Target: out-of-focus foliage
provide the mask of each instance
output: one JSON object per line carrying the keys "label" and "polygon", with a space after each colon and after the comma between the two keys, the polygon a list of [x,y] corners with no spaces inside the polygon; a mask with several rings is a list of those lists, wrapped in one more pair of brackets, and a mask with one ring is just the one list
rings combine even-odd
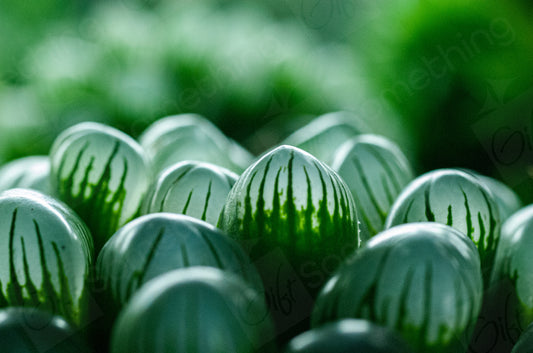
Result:
{"label": "out-of-focus foliage", "polygon": [[[152,121],[166,115],[187,112],[199,113],[209,118],[231,137],[244,143],[252,152],[259,153],[278,142],[288,134],[286,129],[268,128],[269,124],[283,126],[295,117],[305,115],[312,117],[329,111],[343,109],[370,112],[364,114],[372,125],[389,126],[390,138],[407,141],[388,106],[369,104],[359,68],[346,47],[328,43],[317,38],[299,23],[292,20],[276,21],[262,12],[261,8],[243,4],[221,5],[214,1],[194,2],[97,2],[82,16],[78,16],[76,26],[69,26],[67,21],[55,21],[49,29],[41,32],[39,40],[19,58],[17,69],[28,99],[10,108],[10,113],[2,113],[1,119],[11,120],[15,112],[35,108],[27,118],[40,134],[42,145],[33,150],[22,138],[19,142],[33,153],[43,153],[52,138],[65,127],[84,120],[107,122],[136,137]],[[5,160],[28,153],[7,142],[1,149]],[[4,91],[19,89],[10,85]]]}
{"label": "out-of-focus foliage", "polygon": [[440,1],[389,1],[361,2],[364,14],[370,13],[353,33],[354,52],[361,58],[367,71],[372,77],[369,81],[377,97],[394,105],[413,139],[420,164],[427,170],[443,167],[468,167],[492,175],[503,177],[504,181],[527,196],[528,201],[533,198],[531,188],[532,178],[526,173],[531,167],[532,141],[531,128],[533,108],[533,23],[531,19],[531,6],[519,1],[500,2],[471,0],[467,1],[446,0]]}

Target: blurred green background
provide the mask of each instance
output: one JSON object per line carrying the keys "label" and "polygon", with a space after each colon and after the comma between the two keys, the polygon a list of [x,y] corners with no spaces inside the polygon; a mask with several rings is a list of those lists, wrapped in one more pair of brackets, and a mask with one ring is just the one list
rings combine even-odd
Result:
{"label": "blurred green background", "polygon": [[166,115],[187,112],[201,113],[255,154],[259,154],[314,117],[327,112],[341,110],[353,111],[375,131],[396,141],[415,165],[418,173],[441,167],[467,167],[502,180],[517,191],[525,203],[533,202],[533,7],[527,0],[492,1],[470,0],[281,0],[215,1],[132,0],[114,1],[82,0],[42,0],[38,2],[2,0],[0,4],[0,162],[31,154],[47,154],[53,140],[63,128],[84,120],[107,122],[136,137],[153,121]]}

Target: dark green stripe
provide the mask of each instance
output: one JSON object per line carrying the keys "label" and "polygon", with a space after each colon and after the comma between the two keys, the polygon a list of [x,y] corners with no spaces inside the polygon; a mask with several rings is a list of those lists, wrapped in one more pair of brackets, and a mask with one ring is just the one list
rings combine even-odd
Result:
{"label": "dark green stripe", "polygon": [[445,223],[449,226],[452,226],[453,224],[452,206],[453,205],[449,205],[448,208],[447,219],[447,223]]}
{"label": "dark green stripe", "polygon": [[225,267],[223,263],[222,258],[219,254],[217,249],[209,238],[209,235],[204,234],[202,230],[198,230],[198,233],[205,242],[209,248],[218,268],[221,269],[225,269]]}
{"label": "dark green stripe", "polygon": [[36,235],[38,243],[40,260],[42,281],[41,291],[43,292],[46,299],[46,303],[50,305],[50,308],[53,313],[56,313],[59,308],[59,305],[56,291],[51,280],[51,275],[48,268],[44,247],[42,236],[39,225],[36,220],[33,220]]}
{"label": "dark green stripe", "polygon": [[433,266],[431,262],[427,262],[425,267],[424,286],[424,318],[420,328],[420,333],[419,338],[421,343],[419,347],[427,346],[428,335],[430,322],[432,318],[432,309],[431,311],[432,303],[432,297],[433,293],[432,289],[433,273]]}
{"label": "dark green stripe", "polygon": [[24,237],[20,237],[23,259],[23,264],[25,279],[25,288],[30,298],[30,304],[34,307],[39,306],[39,299],[38,290],[34,284],[31,277],[30,272],[24,239]]}
{"label": "dark green stripe", "polygon": [[326,183],[323,176],[321,167],[315,162],[315,166],[318,172],[322,190],[322,198],[319,202],[319,207],[317,215],[318,215],[319,231],[320,232],[319,236],[322,237],[326,236],[330,231],[331,216],[330,216],[328,208],[328,199]]}
{"label": "dark green stripe", "polygon": [[57,267],[57,273],[60,287],[59,304],[61,308],[61,312],[69,321],[74,322],[79,321],[75,319],[75,314],[73,306],[73,301],[71,296],[67,278],[64,266],[59,249],[56,243],[52,241],[51,244],[53,248],[55,254]]}
{"label": "dark green stripe", "polygon": [[[80,188],[78,194],[76,195],[72,195],[76,198],[80,198],[83,199],[84,197],[84,193],[89,183],[89,176],[94,164],[95,158],[94,156],[91,156],[87,165],[84,172],[84,176],[80,184]],[[71,191],[73,190],[69,190],[69,192]]]}
{"label": "dark green stripe", "polygon": [[[60,182],[60,194],[68,200],[72,200],[74,195],[70,194],[73,189],[74,180],[74,176],[79,167],[79,165],[83,156],[90,144],[88,141],[82,146],[77,155],[73,166],[68,176],[64,179],[62,179],[62,174],[64,166],[66,162],[66,158],[64,156],[60,165],[58,177],[64,182]],[[79,195],[83,195],[83,190],[81,190]]]}
{"label": "dark green stripe", "polygon": [[333,231],[332,233],[327,235],[327,238],[333,238],[332,241],[334,243],[336,238],[337,240],[342,237],[339,221],[340,220],[339,209],[340,205],[339,204],[339,198],[337,190],[339,183],[339,182],[335,180],[331,180],[330,179],[333,190],[334,207],[332,220],[333,218],[332,226],[333,224]]}
{"label": "dark green stripe", "polygon": [[[402,221],[400,224],[410,223],[409,222],[409,214],[412,207],[414,203],[415,199],[416,198],[411,198],[408,204],[404,213]],[[396,224],[391,224],[394,225]]]}
{"label": "dark green stripe", "polygon": [[387,201],[389,206],[393,203],[398,192],[395,192],[393,196],[393,192],[392,192],[388,182],[387,181],[387,177],[386,175],[382,175],[381,178],[381,182],[383,191],[384,191],[387,198]]}
{"label": "dark green stripe", "polygon": [[[109,231],[113,232],[120,227],[119,223],[123,208],[126,195],[126,190],[125,186],[126,180],[128,174],[129,166],[127,159],[124,156],[123,161],[123,171],[120,180],[119,184],[112,197],[109,203],[106,205],[109,212],[113,215],[112,219],[113,221],[110,225]],[[115,208],[115,204],[118,203],[118,207]],[[139,215],[133,215],[133,219]],[[126,223],[131,220],[130,218]]]}
{"label": "dark green stripe", "polygon": [[373,189],[370,184],[365,174],[362,166],[359,160],[354,158],[352,160],[353,164],[357,171],[359,177],[370,200],[373,206],[381,220],[381,222],[384,222],[386,218],[386,213],[381,207],[373,192]]}
{"label": "dark green stripe", "polygon": [[[6,307],[9,306],[8,300],[4,294],[3,289],[3,284],[0,280],[0,308]],[[7,293],[7,289],[6,287],[6,291]]]}
{"label": "dark green stripe", "polygon": [[255,221],[257,225],[257,237],[261,239],[264,235],[265,225],[265,217],[266,219],[265,210],[265,200],[264,198],[265,186],[267,179],[267,175],[269,171],[273,156],[270,156],[266,163],[260,183],[257,198],[255,214]]}
{"label": "dark green stripe", "polygon": [[251,230],[252,224],[254,222],[252,218],[253,213],[251,199],[251,187],[258,170],[254,171],[249,180],[246,187],[246,192],[244,200],[244,212],[242,224],[243,228],[243,232],[242,235],[244,239],[253,237]]}
{"label": "dark green stripe", "polygon": [[430,195],[431,183],[428,183],[426,189],[425,187],[424,193],[425,211],[426,219],[431,222],[435,222],[435,216],[433,212],[432,211],[430,201]]}
{"label": "dark green stripe", "polygon": [[12,306],[20,305],[24,305],[22,293],[22,288],[18,281],[15,268],[14,259],[15,254],[14,247],[15,227],[17,216],[18,210],[19,209],[15,208],[12,214],[12,216],[9,234],[9,282],[7,286],[7,294],[8,300]]}
{"label": "dark green stripe", "polygon": [[478,245],[473,238],[473,230],[471,214],[467,195],[461,187],[461,191],[463,195],[464,200],[464,204],[466,212],[466,219],[467,231],[466,233],[468,237],[472,240]]}
{"label": "dark green stripe", "polygon": [[313,203],[312,192],[312,187],[311,183],[306,166],[303,166],[303,170],[305,175],[306,181],[307,198],[304,213],[304,236],[308,245],[312,247],[314,246],[313,242],[314,238],[313,226],[312,221],[312,216],[315,210]]}
{"label": "dark green stripe", "polygon": [[181,213],[183,214],[187,214],[187,212],[190,202],[192,198],[192,195],[194,191],[194,189],[191,189],[188,195],[188,197],[185,204],[183,209]]}
{"label": "dark green stripe", "polygon": [[[381,153],[380,153],[374,148],[370,147],[368,150],[375,158],[381,165],[384,170],[385,170],[386,174],[390,176],[389,180],[393,183],[396,188],[396,194],[397,194],[401,191],[403,187],[403,183],[401,182],[397,179],[397,175],[392,169],[389,164],[390,161],[384,158]],[[395,156],[393,154],[392,159],[396,160]]]}
{"label": "dark green stripe", "polygon": [[210,180],[208,186],[208,188],[206,196],[204,203],[204,209],[201,218],[202,220],[206,221],[208,206],[209,208],[209,203],[211,195],[212,184],[212,180]]}
{"label": "dark green stripe", "polygon": [[290,150],[290,157],[288,162],[287,171],[287,199],[285,205],[285,209],[287,217],[288,242],[289,254],[294,254],[297,241],[296,218],[296,210],[294,201],[293,176],[293,164],[295,156],[294,154],[294,150]]}
{"label": "dark green stripe", "polygon": [[181,173],[176,177],[165,191],[165,192],[161,200],[159,211],[162,212],[165,207],[165,205],[171,192],[182,179],[188,173],[196,166],[187,164],[182,167],[180,167],[180,171]]}
{"label": "dark green stripe", "polygon": [[[281,211],[280,200],[279,182],[280,176],[282,170],[283,169],[279,168],[276,174],[274,183],[273,200],[273,207],[270,219],[271,219],[271,234],[279,234],[280,228]],[[274,238],[274,236],[271,237]]]}
{"label": "dark green stripe", "polygon": [[[371,321],[378,322],[375,299],[377,298],[377,288],[381,272],[383,274],[384,269],[392,250],[391,248],[386,248],[383,250],[383,254],[380,258],[376,269],[374,273],[374,277],[372,282],[365,291],[361,298],[361,303],[358,305],[354,305],[357,309],[354,317],[368,318]],[[367,315],[363,315],[366,311]],[[345,314],[338,313],[343,316]]]}
{"label": "dark green stripe", "polygon": [[161,227],[154,241],[151,245],[145,260],[140,269],[136,270],[132,275],[128,283],[126,291],[126,298],[131,297],[136,290],[143,284],[145,280],[146,274],[155,255],[157,249],[164,235],[165,231],[165,227]]}
{"label": "dark green stripe", "polygon": [[402,280],[402,287],[398,301],[398,310],[396,320],[394,327],[400,332],[402,332],[405,323],[405,319],[408,313],[409,299],[409,292],[411,288],[415,270],[413,268],[409,268],[406,274],[405,280]]}
{"label": "dark green stripe", "polygon": [[186,244],[182,243],[181,242],[180,247],[182,258],[183,265],[184,267],[188,267],[190,266],[190,262],[187,248]]}

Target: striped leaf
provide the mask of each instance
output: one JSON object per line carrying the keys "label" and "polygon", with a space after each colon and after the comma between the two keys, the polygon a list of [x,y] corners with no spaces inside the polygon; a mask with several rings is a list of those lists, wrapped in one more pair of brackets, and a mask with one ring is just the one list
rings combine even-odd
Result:
{"label": "striped leaf", "polygon": [[480,256],[485,285],[488,284],[496,250],[499,241],[501,224],[498,208],[490,191],[479,179],[469,173],[455,169],[441,169],[429,172],[415,179],[405,188],[392,206],[386,221],[386,228],[405,223],[427,221],[442,223],[454,227],[468,236],[477,247]]}
{"label": "striped leaf", "polygon": [[502,223],[509,217],[514,213],[519,210],[522,206],[522,202],[519,197],[514,190],[502,182],[494,178],[482,175],[477,175],[481,180],[487,187],[492,193],[496,202],[500,215],[500,219]]}
{"label": "striped leaf", "polygon": [[159,172],[179,162],[186,160],[193,160],[214,163],[237,173],[241,172],[251,164],[253,157],[249,152],[232,140],[226,137],[217,127],[204,117],[194,114],[180,114],[159,119],[147,128],[140,137],[140,142],[152,159],[155,169]]}
{"label": "striped leaf", "polygon": [[[510,217],[502,226],[501,237],[496,254],[491,280],[491,287],[496,294],[491,304],[494,307],[498,306],[501,311],[496,313],[504,317],[509,327],[517,328],[520,333],[533,321],[533,275],[531,271],[533,267],[533,239],[531,235],[533,231],[533,205],[521,209]],[[509,300],[512,305],[505,307]]]}
{"label": "striped leaf", "polygon": [[50,175],[50,161],[48,156],[29,156],[17,159],[3,165],[0,169],[0,191],[7,190],[13,188],[26,188],[36,190],[47,194],[51,194]]}
{"label": "striped leaf", "polygon": [[322,327],[316,328],[299,335],[291,340],[288,345],[284,353],[313,353],[336,352],[349,353],[347,352],[368,353],[409,353],[411,351],[403,340],[395,333],[390,329],[371,323],[370,321],[357,319],[344,319],[337,322],[327,324]]}
{"label": "striped leaf", "polygon": [[114,234],[101,251],[97,259],[96,274],[97,278],[107,293],[105,300],[112,303],[115,310],[122,307],[135,292],[139,288],[146,282],[157,276],[175,269],[198,266],[209,266],[233,273],[241,277],[259,292],[263,292],[262,282],[256,270],[238,243],[218,229],[206,223],[187,216],[168,213],[156,213],[140,217],[127,224]]}
{"label": "striped leaf", "polygon": [[109,237],[120,227],[137,216],[140,212],[141,204],[152,177],[148,161],[140,145],[127,135],[111,127],[96,123],[81,123],[66,130],[58,136],[50,152],[51,162],[51,175],[53,187],[59,198],[75,210],[88,225],[94,238],[95,249],[97,253]]}
{"label": "striped leaf", "polygon": [[256,291],[249,287],[239,278],[214,268],[190,268],[169,272],[145,284],[134,296],[121,312],[112,332],[111,353],[157,353],[176,352],[193,353],[197,352],[208,353],[230,352],[235,353],[265,353],[278,352],[271,342],[273,335],[273,326],[267,311],[263,297],[258,295]]}
{"label": "striped leaf", "polygon": [[168,212],[188,215],[210,223],[215,226],[228,194],[238,177],[235,173],[213,164],[191,161],[185,161],[176,164],[164,170],[158,177],[156,181],[150,188],[146,199],[143,213]]}
{"label": "striped leaf", "polygon": [[76,331],[61,316],[54,316],[48,312],[32,307],[12,307],[0,310],[0,341],[2,344],[2,352],[11,353],[35,353],[40,352],[69,353],[87,353],[91,352],[87,345],[79,338]]}
{"label": "striped leaf", "polygon": [[313,327],[345,318],[363,318],[390,328],[401,334],[416,352],[455,353],[466,352],[471,333],[481,307],[483,292],[479,256],[473,243],[462,233],[448,226],[429,222],[401,225],[384,231],[367,242],[325,285],[316,302],[312,318]]}
{"label": "striped leaf", "polygon": [[333,162],[337,149],[344,143],[350,139],[360,134],[369,132],[369,130],[357,115],[346,111],[338,111],[325,114],[318,117],[306,125],[296,131],[284,140],[282,144],[291,145],[300,148],[311,154],[323,162],[329,165]]}
{"label": "striped leaf", "polygon": [[396,144],[382,136],[365,134],[354,138],[343,144],[337,151],[332,167],[341,176],[348,186],[354,198],[361,223],[361,237],[364,242],[382,230],[390,208],[402,190],[414,177],[412,169],[407,159]]}
{"label": "striped leaf", "polygon": [[[230,192],[219,222],[219,226],[240,241],[249,252],[254,261],[279,248],[302,280],[309,268],[318,271],[313,281],[310,277],[305,279],[306,285],[312,292],[317,290],[333,269],[327,269],[318,264],[324,257],[332,256],[339,262],[358,247],[358,219],[353,199],[347,186],[334,171],[309,154],[297,148],[289,146],[280,146],[265,155],[241,175]],[[276,276],[276,266],[270,270],[267,265],[263,270],[263,277],[271,279]]]}
{"label": "striped leaf", "polygon": [[88,302],[88,287],[87,283],[92,260],[92,240],[86,226],[70,208],[50,197],[38,192],[27,189],[11,189],[0,194],[0,212],[3,220],[0,224],[0,306],[21,306],[36,307],[62,316],[75,325],[84,323],[87,318]]}

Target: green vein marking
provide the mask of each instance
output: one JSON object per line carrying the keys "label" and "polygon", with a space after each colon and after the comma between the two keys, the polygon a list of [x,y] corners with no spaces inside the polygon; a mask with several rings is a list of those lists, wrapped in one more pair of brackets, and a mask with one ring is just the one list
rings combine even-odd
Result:
{"label": "green vein marking", "polygon": [[452,207],[451,203],[448,207],[447,212],[447,221],[446,225],[451,226],[453,225]]}
{"label": "green vein marking", "polygon": [[293,164],[295,156],[294,154],[294,150],[290,150],[290,157],[288,162],[287,191],[287,199],[285,205],[285,209],[287,217],[288,239],[289,250],[289,254],[294,254],[296,249],[295,248],[297,240],[296,219],[296,208],[294,202],[293,175]]}
{"label": "green vein marking", "polygon": [[377,288],[379,280],[379,275],[382,273],[390,255],[392,249],[386,247],[383,254],[379,260],[376,271],[373,273],[378,276],[375,277],[361,298],[361,302],[357,308],[356,312],[354,317],[363,317],[364,309],[367,308],[368,310],[368,314],[367,319],[377,322],[378,319],[374,300],[377,296]]}
{"label": "green vein marking", "polygon": [[119,141],[116,141],[104,167],[104,169],[98,181],[93,188],[93,195],[96,195],[90,198],[88,203],[93,206],[98,205],[103,205],[107,196],[107,193],[104,193],[103,190],[107,190],[109,186],[109,182],[111,178],[111,165],[117,154],[119,149],[120,145]]}
{"label": "green vein marking", "polygon": [[373,192],[372,193],[372,188],[364,172],[363,168],[358,159],[352,159],[353,164],[357,171],[358,175],[360,178],[365,190],[368,195],[371,202],[381,220],[381,222],[385,222],[387,212],[384,211],[381,207]]}
{"label": "green vein marking", "polygon": [[3,288],[3,284],[0,280],[0,307],[5,307],[9,306],[8,300],[4,295]]}
{"label": "green vein marking", "polygon": [[[353,198],[350,191],[341,179],[336,174],[332,174],[334,175],[341,190],[341,197],[340,202],[342,213],[342,231],[343,237],[339,237],[339,242],[345,241],[341,238],[352,235],[354,229],[353,222],[358,220],[352,219],[352,213],[357,214],[357,210],[350,207],[350,196],[353,200]],[[357,243],[358,237],[356,234],[355,242]],[[358,229],[358,225],[356,228]]]}
{"label": "green vein marking", "polygon": [[202,214],[201,219],[202,220],[206,221],[207,216],[207,212],[211,195],[212,185],[212,180],[210,180],[208,186],[208,188],[206,196],[204,203],[204,209]]}
{"label": "green vein marking", "polygon": [[30,305],[36,307],[39,305],[40,299],[39,301],[38,291],[31,278],[29,266],[27,258],[26,248],[25,246],[24,237],[20,238],[21,243],[23,258],[23,264],[25,279],[25,286],[26,290],[30,297]]}
{"label": "green vein marking", "polygon": [[432,317],[431,313],[432,301],[432,289],[433,269],[433,265],[431,262],[427,262],[425,267],[424,286],[424,294],[425,292],[424,301],[424,318],[421,326],[419,338],[420,342],[420,347],[426,346],[426,340],[427,342],[430,321]]}
{"label": "green vein marking", "polygon": [[391,178],[390,179],[396,188],[396,194],[398,194],[402,189],[402,183],[397,179],[397,175],[392,169],[389,164],[389,162],[385,159],[383,155],[373,148],[372,147],[367,150],[375,157],[375,159],[381,164],[382,168],[387,172],[385,173],[391,176]]}
{"label": "green vein marking", "polygon": [[219,254],[216,247],[214,245],[209,237],[209,235],[204,234],[202,230],[198,230],[198,233],[208,246],[219,269],[225,269],[225,267],[223,263],[222,258]]}
{"label": "green vein marking", "polygon": [[374,235],[378,233],[377,229],[375,228],[370,219],[367,213],[366,214],[366,209],[362,207],[360,207],[359,211],[359,215],[363,218],[362,219],[366,226],[369,232]]}
{"label": "green vein marking", "polygon": [[337,191],[337,187],[339,183],[334,180],[330,180],[333,190],[334,208],[333,215],[332,219],[335,220],[332,222],[333,226],[333,232],[329,234],[327,234],[328,238],[331,238],[336,239],[340,238],[340,225],[338,221],[340,217],[339,214],[339,199]]}
{"label": "green vein marking", "polygon": [[243,228],[243,238],[251,238],[252,236],[251,228],[253,221],[253,214],[251,198],[251,188],[254,179],[257,174],[257,170],[253,172],[253,173],[246,187],[246,192],[244,200],[244,212],[242,224]]}
{"label": "green vein marking", "polygon": [[187,174],[196,166],[193,165],[187,165],[183,166],[180,174],[176,177],[165,191],[165,192],[161,200],[159,211],[163,211],[164,208],[170,196],[171,192],[182,179]]}
{"label": "green vein marking", "polygon": [[[470,316],[463,318],[464,314],[464,309],[463,311],[464,305],[461,301],[460,293],[464,291],[461,290],[461,281],[466,284],[465,280],[463,276],[459,275],[460,277],[454,281],[455,294],[455,303],[456,313],[455,311],[456,319],[454,325],[455,328],[461,328],[461,322],[464,320],[467,326],[472,317],[474,305],[469,305],[470,312],[466,314]],[[473,300],[474,300],[475,296],[470,296],[472,293],[466,287],[467,296]],[[459,272],[464,272],[463,270]]]}
{"label": "green vein marking", "polygon": [[183,266],[186,267],[190,267],[190,262],[187,248],[186,244],[182,243],[180,244],[180,248],[182,256]]}
{"label": "green vein marking", "polygon": [[56,257],[57,271],[60,287],[60,300],[59,304],[62,308],[61,312],[70,320],[75,322],[78,321],[74,319],[74,315],[73,302],[70,292],[68,281],[65,271],[64,266],[59,249],[56,242],[51,241],[51,244],[53,248]]}
{"label": "green vein marking", "polygon": [[[121,214],[126,193],[125,184],[126,179],[128,174],[129,165],[127,159],[123,156],[123,171],[120,180],[119,184],[111,199],[109,203],[109,208],[112,210],[115,204],[118,203],[119,205],[118,209],[115,213],[119,216]],[[119,219],[116,217],[116,221],[114,227],[116,228]]]}
{"label": "green vein marking", "polygon": [[478,244],[482,250],[483,248],[483,254],[485,249],[485,244],[484,244],[486,232],[485,226],[482,217],[481,212],[478,211],[477,216],[478,224],[479,228],[480,236]]}
{"label": "green vein marking", "polygon": [[12,218],[10,227],[9,236],[9,282],[6,289],[7,293],[8,300],[11,305],[23,305],[22,288],[19,282],[17,277],[16,272],[14,261],[14,248],[15,226],[17,215],[18,210],[19,209],[15,208],[12,214]]}
{"label": "green vein marking", "polygon": [[95,157],[91,156],[87,165],[84,172],[84,176],[80,184],[79,192],[78,193],[77,197],[82,199],[87,188],[90,188],[89,181],[89,177],[90,173],[92,170],[94,165]]}
{"label": "green vein marking", "polygon": [[264,198],[265,186],[267,179],[267,175],[269,171],[271,163],[273,159],[273,156],[270,156],[266,163],[260,183],[257,198],[255,214],[255,219],[257,226],[257,236],[261,239],[264,235],[263,233],[265,229],[265,200]]}
{"label": "green vein marking", "polygon": [[411,198],[411,199],[408,204],[405,211],[401,224],[404,224],[409,222],[409,214],[411,209],[414,203],[415,199],[416,198]]}
{"label": "green vein marking", "polygon": [[[489,230],[490,231],[486,232],[484,226],[482,230],[482,235],[479,240],[478,246],[478,250],[480,253],[480,255],[482,266],[484,285],[487,286],[490,279],[491,271],[496,251],[499,241],[499,236],[496,235],[496,220],[495,220],[491,204],[486,193],[482,189],[481,192],[488,208],[489,218]],[[481,215],[478,215],[479,222],[481,222]],[[487,243],[485,245],[485,236],[487,237],[486,241]]]}
{"label": "green vein marking", "polygon": [[282,169],[280,167],[276,173],[276,177],[274,183],[273,207],[270,219],[271,221],[271,235],[276,234],[276,236],[271,238],[278,238],[280,227],[281,210],[280,201],[279,180]]}
{"label": "green vein marking", "polygon": [[314,162],[316,168],[318,172],[322,190],[322,198],[319,203],[318,215],[319,223],[319,227],[320,237],[324,237],[326,235],[330,232],[330,223],[331,221],[327,204],[327,189],[325,180],[320,167],[316,162]]}
{"label": "green vein marking", "polygon": [[165,227],[161,227],[156,237],[149,250],[145,260],[140,269],[135,271],[132,275],[127,288],[127,298],[131,297],[134,291],[138,288],[144,283],[146,274],[153,259],[155,255],[157,249],[159,245],[163,238],[165,231]]}
{"label": "green vein marking", "polygon": [[[90,229],[94,242],[95,251],[99,251],[110,235],[114,233],[121,224],[120,220],[123,210],[126,195],[125,184],[129,169],[128,160],[123,156],[123,170],[119,180],[119,184],[116,190],[112,191],[109,188],[110,181],[112,176],[112,163],[119,154],[120,146],[121,148],[120,140],[115,140],[113,147],[101,174],[98,180],[95,184],[89,182],[89,176],[94,167],[95,162],[99,156],[91,156],[84,170],[83,178],[79,184],[79,190],[77,194],[73,193],[74,178],[75,174],[80,168],[81,160],[88,149],[89,145],[88,140],[78,152],[76,160],[68,176],[60,181],[60,192],[61,198],[75,210],[83,219]],[[136,216],[139,212],[140,206],[136,213],[132,218]],[[63,157],[62,166],[64,166],[65,157]]]}
{"label": "green vein marking", "polygon": [[304,237],[306,240],[308,245],[312,244],[314,239],[313,235],[313,231],[312,216],[314,212],[314,208],[312,194],[312,187],[311,183],[306,166],[303,166],[303,170],[305,175],[307,187],[307,195],[306,204],[304,212]]}
{"label": "green vein marking", "polygon": [[496,230],[497,222],[494,216],[493,210],[487,194],[482,190],[482,194],[486,204],[488,208],[489,218],[489,230],[487,236],[488,236],[487,241],[488,244],[485,246],[484,242],[482,247],[488,249],[486,250],[493,255],[490,255],[492,258],[499,242],[499,237],[496,236]]}
{"label": "green vein marking", "polygon": [[35,219],[33,221],[36,235],[38,243],[40,260],[41,267],[42,285],[41,289],[50,305],[51,310],[53,313],[57,313],[59,308],[59,303],[57,303],[57,294],[51,280],[51,275],[49,271],[46,259],[44,247],[43,240],[39,225]]}
{"label": "green vein marking", "polygon": [[394,202],[395,196],[393,193],[389,184],[387,181],[387,176],[385,175],[381,175],[381,181],[382,187],[384,191],[387,198],[387,201],[389,206]]}
{"label": "green vein marking", "polygon": [[405,322],[404,318],[405,319],[408,313],[408,309],[407,311],[409,297],[408,295],[411,288],[412,283],[414,275],[414,269],[410,267],[407,272],[405,281],[403,282],[403,286],[398,300],[399,306],[395,324],[394,323],[394,327],[400,332],[403,330]]}
{"label": "green vein marking", "polygon": [[435,222],[435,216],[431,209],[430,199],[430,195],[431,183],[428,183],[428,184],[424,191],[425,212],[426,217],[428,221],[433,222]]}
{"label": "green vein marking", "polygon": [[[477,243],[473,237],[473,228],[472,224],[471,211],[469,205],[468,198],[461,186],[461,191],[463,195],[464,200],[464,204],[466,212],[467,235],[467,237],[474,241],[479,247],[478,242]],[[480,247],[483,248],[483,246]]]}
{"label": "green vein marking", "polygon": [[190,204],[191,198],[192,200],[192,195],[194,191],[194,189],[191,189],[188,195],[188,197],[184,206],[181,213],[183,214],[187,214],[187,211]]}
{"label": "green vein marking", "polygon": [[[60,183],[60,194],[66,196],[68,201],[73,201],[75,196],[70,193],[73,189],[74,180],[74,176],[78,168],[80,163],[83,156],[90,144],[88,140],[78,152],[73,166],[69,174],[65,179],[61,179],[63,182]],[[60,166],[58,172],[60,179],[66,162],[66,157],[61,160]],[[80,194],[83,194],[83,190],[80,190]]]}

